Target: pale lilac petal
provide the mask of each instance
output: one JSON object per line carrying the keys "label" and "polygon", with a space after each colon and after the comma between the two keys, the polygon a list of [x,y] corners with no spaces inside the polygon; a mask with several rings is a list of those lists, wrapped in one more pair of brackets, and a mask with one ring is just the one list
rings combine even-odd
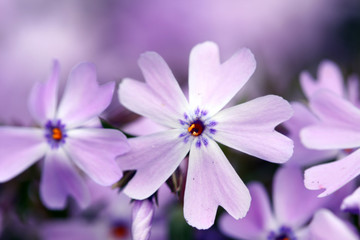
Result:
{"label": "pale lilac petal", "polygon": [[310,98],[310,107],[315,114],[320,118],[322,122],[334,126],[342,127],[356,131],[360,131],[360,125],[358,124],[360,121],[360,110],[350,102],[343,98],[329,91],[325,90],[320,90]]}
{"label": "pale lilac petal", "polygon": [[129,139],[129,143],[131,148],[130,152],[118,157],[119,166],[124,170],[136,170],[136,173],[132,179],[127,185],[124,190],[124,193],[130,197],[136,199],[144,199],[152,195],[171,175],[175,171],[190,149],[190,141],[184,143],[184,138],[178,137],[183,131],[174,129],[150,135]]}
{"label": "pale lilac petal", "polygon": [[253,55],[249,49],[244,48],[235,53],[232,57],[222,64],[220,64],[219,48],[214,42],[206,42],[197,45],[193,48],[190,54],[189,69],[189,101],[192,108],[195,109],[201,107],[208,112],[210,116],[216,113],[225,106],[244,85],[249,79],[255,70],[256,63]]}
{"label": "pale lilac petal", "polygon": [[101,185],[107,186],[112,184],[119,180],[122,176],[122,172],[115,160],[117,156],[130,150],[125,136],[119,131],[111,129],[101,129],[83,128],[81,129],[75,129],[67,132],[68,136],[64,147],[75,164],[81,169],[92,179],[96,182]]}
{"label": "pale lilac petal", "polygon": [[360,213],[360,187],[359,187],[350,195],[346,197],[343,201],[341,205],[341,210],[344,211],[359,215]]}
{"label": "pale lilac petal", "polygon": [[132,215],[132,239],[135,240],[147,240],[150,238],[151,232],[152,223],[154,215],[155,209],[154,204],[149,200],[135,200],[133,204]]}
{"label": "pale lilac petal", "polygon": [[141,55],[138,62],[145,79],[150,88],[159,96],[170,106],[175,109],[182,115],[188,108],[188,103],[178,83],[173,74],[164,60],[161,56],[154,52],[148,52]]}
{"label": "pale lilac petal", "polygon": [[57,118],[63,122],[68,126],[77,126],[95,117],[105,110],[110,103],[112,98],[115,85],[113,81],[100,86],[97,81],[96,76],[96,70],[94,65],[89,63],[82,63],[75,67],[70,74],[57,114]]}
{"label": "pale lilac petal", "polygon": [[326,209],[322,209],[317,212],[314,217],[309,227],[309,232],[311,239],[322,240],[332,240],[332,239],[336,240],[340,239],[353,240],[359,240],[359,238],[352,229],[350,229],[346,223],[339,218],[334,215],[333,213]]}
{"label": "pale lilac petal", "polygon": [[287,121],[283,123],[288,132],[287,136],[293,140],[294,144],[294,152],[292,158],[285,164],[292,165],[305,166],[323,161],[332,158],[336,155],[337,151],[322,151],[310,149],[304,146],[300,138],[300,130],[309,125],[318,123],[319,121],[303,104],[296,102],[291,104],[294,111],[294,116]]}
{"label": "pale lilac petal", "polygon": [[219,222],[221,231],[232,238],[240,239],[244,239],[249,240],[258,239],[265,234],[268,229],[272,229],[273,225],[275,225],[275,220],[272,213],[269,200],[268,195],[265,189],[261,184],[257,183],[253,183],[248,185],[250,193],[252,199],[249,211],[244,219],[237,220],[227,214],[222,215]]}
{"label": "pale lilac petal", "polygon": [[285,225],[290,226],[294,229],[300,227],[311,218],[314,212],[318,209],[324,206],[326,199],[321,199],[317,198],[318,192],[307,190],[304,185],[302,170],[298,167],[285,166],[279,169],[276,173],[273,184],[273,191],[274,211],[275,215],[279,222]]}
{"label": "pale lilac petal", "polygon": [[329,195],[343,186],[359,175],[360,171],[360,150],[358,150],[340,160],[335,161],[330,163],[323,164],[316,166],[310,168],[305,171],[305,179],[304,181],[306,188],[313,190],[326,189],[318,197],[323,197]]}
{"label": "pale lilac petal", "polygon": [[221,111],[211,119],[216,122],[214,139],[225,145],[243,152],[271,162],[282,163],[286,161],[291,157],[293,150],[293,142],[287,137],[274,130],[277,125],[291,117],[293,112],[289,103],[280,97],[271,95],[268,95]]}
{"label": "pale lilac petal", "polygon": [[174,128],[179,127],[179,119],[182,119],[184,113],[179,111],[172,106],[159,95],[150,88],[148,84],[134,80],[130,79],[125,79],[119,84],[118,95],[121,104],[132,111],[136,113],[149,118],[155,122],[161,125]]}
{"label": "pale lilac petal", "polygon": [[331,91],[339,96],[344,97],[344,86],[343,82],[344,82],[341,72],[339,68],[336,64],[332,62],[327,60],[322,62],[319,67],[318,72],[318,80],[316,81],[312,78],[308,72],[303,72],[300,77],[300,83],[303,91],[308,99],[317,91],[321,89],[326,89]]}
{"label": "pale lilac petal", "polygon": [[353,104],[358,107],[360,107],[360,103],[359,88],[359,80],[358,76],[354,75],[353,75],[348,78],[348,84],[347,82],[348,88],[348,95],[349,101]]}
{"label": "pale lilac petal", "polygon": [[37,161],[44,156],[47,149],[48,149],[48,145],[45,139],[45,132],[41,129],[32,128],[12,127],[0,127],[0,157],[1,155],[0,164],[0,182],[4,182],[9,180],[16,176],[28,168]]}
{"label": "pale lilac petal", "polygon": [[347,128],[343,128],[329,125],[316,124],[305,128],[300,132],[300,136],[303,144],[308,148],[313,149],[323,150],[342,149],[347,149],[356,148],[360,146],[360,131],[355,131],[351,129]]}
{"label": "pale lilac petal", "polygon": [[54,119],[57,105],[57,101],[59,80],[59,65],[58,61],[54,61],[53,66],[52,72],[49,78],[46,82],[40,82],[35,85],[32,90],[30,94],[29,103],[29,108],[33,118],[37,121],[38,124],[43,125],[50,119]]}
{"label": "pale lilac petal", "polygon": [[210,140],[207,146],[197,147],[194,140],[190,152],[184,199],[184,216],[188,224],[199,229],[207,229],[213,225],[218,206],[222,206],[231,216],[237,219],[244,217],[249,210],[251,198],[247,188],[231,165],[218,145],[214,141]]}
{"label": "pale lilac petal", "polygon": [[60,149],[48,151],[44,159],[42,176],[40,186],[40,196],[45,206],[51,209],[64,209],[66,206],[67,198],[70,197],[74,198],[81,208],[85,208],[90,202],[89,194],[86,185],[79,172],[77,172],[75,165],[73,165],[64,151],[60,147]]}
{"label": "pale lilac petal", "polygon": [[169,128],[167,128],[152,121],[151,119],[143,117],[140,117],[121,128],[126,133],[130,134],[134,136],[142,136],[160,132],[167,130]]}

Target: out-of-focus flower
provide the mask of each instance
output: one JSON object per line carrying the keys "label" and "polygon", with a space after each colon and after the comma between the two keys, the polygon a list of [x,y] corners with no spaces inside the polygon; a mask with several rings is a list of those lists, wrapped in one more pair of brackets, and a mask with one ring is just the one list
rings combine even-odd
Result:
{"label": "out-of-focus flower", "polygon": [[354,229],[351,229],[349,223],[346,222],[339,218],[330,211],[326,209],[320,209],[315,215],[312,221],[309,225],[309,236],[311,240],[335,240],[339,239],[354,240],[360,240],[359,236],[355,233]]}
{"label": "out-of-focus flower", "polygon": [[84,208],[89,202],[89,195],[83,179],[78,171],[78,167],[93,180],[101,185],[110,185],[117,181],[122,175],[122,171],[114,160],[116,156],[129,150],[129,146],[124,135],[120,131],[109,129],[101,129],[97,116],[107,107],[111,100],[114,88],[114,82],[99,86],[96,79],[96,71],[94,65],[87,63],[79,64],[70,74],[61,102],[57,104],[59,74],[59,64],[55,62],[53,72],[47,82],[35,84],[29,99],[29,108],[35,121],[41,128],[14,127],[6,126],[0,127],[0,153],[2,157],[0,163],[0,182],[8,181],[22,172],[38,160],[44,157],[43,170],[40,187],[40,195],[43,202],[48,208],[60,209],[65,207],[67,197],[71,196]]}
{"label": "out-of-focus flower", "polygon": [[[293,164],[301,166],[305,166],[334,158],[338,155],[338,150],[316,150],[305,147],[300,138],[300,131],[305,127],[319,123],[320,121],[308,108],[301,103],[295,101],[292,105],[294,110],[294,114],[292,118],[284,123],[284,125],[289,133],[287,134],[294,142],[294,153],[290,160],[286,164]],[[328,90],[340,96],[346,97],[353,100],[354,103],[359,101],[356,91],[353,89],[358,86],[356,77],[349,78],[348,91],[345,91],[344,81],[339,67],[334,63],[328,60],[324,60],[318,68],[317,79],[313,78],[308,71],[303,71],[300,76],[300,84],[303,92],[308,99],[319,90]]]}
{"label": "out-of-focus flower", "polygon": [[[79,211],[73,211],[75,215],[65,220],[57,221],[49,221],[42,224],[40,230],[40,234],[43,240],[62,239],[71,239],[71,237],[76,236],[75,240],[101,240],[105,239],[116,240],[128,240],[132,239],[132,215],[130,199],[125,195],[111,189],[103,187],[88,181],[88,183],[92,199],[91,203],[87,209]],[[162,186],[158,192],[158,202],[161,208],[156,209],[152,224],[152,233],[150,239],[163,240],[168,239],[168,231],[166,217],[166,209],[172,201],[172,195],[166,186]]]}
{"label": "out-of-focus flower", "polygon": [[208,228],[213,224],[218,205],[220,205],[236,219],[245,216],[250,204],[250,196],[246,187],[228,161],[215,141],[249,154],[271,162],[282,163],[288,160],[292,153],[292,141],[274,130],[274,127],[291,117],[292,110],[288,102],[277,96],[266,96],[220,111],[244,85],[255,70],[255,61],[251,52],[247,49],[240,50],[224,63],[220,65],[219,52],[217,45],[211,42],[205,42],[194,47],[190,54],[189,73],[189,103],[185,97],[170,70],[163,59],[157,53],[145,53],[140,57],[139,64],[147,83],[143,83],[130,79],[126,79],[119,85],[119,99],[124,106],[137,113],[151,119],[155,122],[171,129],[166,131],[129,140],[132,150],[126,154],[118,158],[120,166],[126,169],[136,169],[136,174],[123,191],[134,199],[145,199],[154,193],[169,177],[175,170],[190,150],[189,163],[184,199],[184,216],[189,224],[200,229]]}
{"label": "out-of-focus flower", "polygon": [[270,240],[283,239],[296,240],[307,239],[307,229],[306,222],[309,221],[317,209],[325,205],[325,200],[316,198],[316,193],[307,190],[303,184],[302,172],[299,168],[291,166],[286,166],[278,170],[274,178],[273,187],[273,212],[270,206],[270,202],[266,191],[262,185],[258,183],[253,183],[249,185],[250,192],[252,196],[252,203],[249,212],[244,219],[236,220],[226,213],[220,219],[220,229],[227,235],[234,238],[250,240],[259,240],[266,239]]}
{"label": "out-of-focus flower", "polygon": [[132,213],[132,238],[135,240],[147,240],[150,238],[151,232],[152,223],[155,209],[153,201],[151,199],[147,199],[145,200],[135,200],[133,204]]}
{"label": "out-of-focus flower", "polygon": [[316,166],[305,171],[305,184],[308,189],[326,189],[318,197],[326,196],[334,192],[353,179],[360,173],[359,167],[360,151],[358,149],[360,145],[360,133],[358,123],[360,119],[360,110],[349,101],[327,90],[319,91],[310,98],[310,107],[312,110],[321,121],[305,128],[301,132],[301,137],[302,141],[306,147],[314,149],[326,150],[337,149],[342,150],[346,156],[337,161]]}

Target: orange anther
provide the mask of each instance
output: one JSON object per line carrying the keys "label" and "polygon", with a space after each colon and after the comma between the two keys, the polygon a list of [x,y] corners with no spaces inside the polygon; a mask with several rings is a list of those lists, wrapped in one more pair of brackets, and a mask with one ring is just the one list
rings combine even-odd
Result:
{"label": "orange anther", "polygon": [[53,128],[52,131],[52,138],[55,140],[61,140],[62,138],[62,133],[60,129],[58,128]]}

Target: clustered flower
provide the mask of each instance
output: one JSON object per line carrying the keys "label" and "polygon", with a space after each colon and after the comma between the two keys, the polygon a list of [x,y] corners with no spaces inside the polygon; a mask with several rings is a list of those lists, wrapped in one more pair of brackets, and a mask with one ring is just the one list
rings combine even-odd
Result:
{"label": "clustered flower", "polygon": [[[248,48],[241,48],[225,61],[221,62],[219,48],[214,42],[205,42],[195,46],[190,52],[188,83],[188,96],[184,93],[164,59],[155,52],[146,52],[140,56],[138,63],[145,81],[139,81],[128,78],[122,80],[117,89],[118,100],[124,107],[141,116],[139,120],[121,129],[128,134],[136,133],[126,137],[117,127],[109,126],[102,114],[109,105],[114,95],[115,83],[111,82],[100,85],[97,81],[95,66],[90,63],[81,63],[71,71],[64,90],[60,93],[60,66],[56,60],[48,80],[34,85],[28,101],[29,110],[33,118],[33,126],[0,126],[0,182],[10,182],[21,174],[34,168],[41,173],[39,189],[39,196],[43,205],[51,210],[71,209],[67,221],[51,221],[41,224],[41,235],[43,239],[130,239],[167,238],[164,234],[156,234],[156,224],[164,226],[159,231],[164,232],[166,211],[160,209],[175,201],[168,191],[172,190],[183,205],[183,216],[188,225],[201,230],[211,228],[215,223],[218,207],[222,207],[226,211],[220,217],[218,227],[223,234],[232,238],[253,240],[346,239],[360,239],[346,218],[345,212],[360,214],[360,189],[354,191],[355,179],[360,173],[360,118],[358,80],[354,75],[348,79],[346,88],[339,69],[333,62],[325,61],[320,65],[317,81],[306,71],[300,75],[300,84],[308,101],[290,103],[281,97],[273,95],[264,96],[235,105],[233,99],[249,80],[256,69],[256,60]],[[230,148],[272,163],[285,164],[276,171],[273,183],[272,208],[265,186],[259,182],[245,184],[227,157]],[[0,208],[0,233],[6,215],[4,209]],[[99,214],[95,220],[88,215]],[[132,212],[123,210],[132,206]],[[165,187],[168,193],[162,193]]]}

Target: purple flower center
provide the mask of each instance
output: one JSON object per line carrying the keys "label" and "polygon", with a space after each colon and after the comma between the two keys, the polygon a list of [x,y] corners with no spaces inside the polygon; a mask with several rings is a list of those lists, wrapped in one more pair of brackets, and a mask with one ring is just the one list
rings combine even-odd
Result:
{"label": "purple flower center", "polygon": [[196,120],[188,127],[188,131],[191,135],[196,136],[197,136],[201,135],[205,128],[205,127],[202,121],[200,120]]}
{"label": "purple flower center", "polygon": [[285,226],[281,226],[277,232],[273,231],[271,231],[268,235],[267,240],[297,240],[297,239],[293,231],[290,227]]}
{"label": "purple flower center", "polygon": [[200,148],[202,145],[207,146],[208,144],[208,138],[212,139],[212,135],[216,134],[216,129],[214,128],[217,124],[217,122],[211,120],[207,115],[207,110],[201,110],[198,108],[191,114],[183,113],[184,119],[179,119],[179,123],[184,127],[184,132],[178,136],[185,139],[182,140],[186,143],[191,139],[195,139],[196,143],[196,147]]}
{"label": "purple flower center", "polygon": [[124,239],[128,237],[130,232],[129,229],[128,224],[122,221],[115,221],[117,222],[113,222],[111,228],[111,235],[117,239]]}
{"label": "purple flower center", "polygon": [[65,125],[61,123],[61,120],[54,121],[48,120],[48,121],[45,126],[45,136],[47,140],[48,143],[50,144],[51,148],[55,149],[59,147],[60,145],[65,143],[65,138],[67,137],[65,127]]}

